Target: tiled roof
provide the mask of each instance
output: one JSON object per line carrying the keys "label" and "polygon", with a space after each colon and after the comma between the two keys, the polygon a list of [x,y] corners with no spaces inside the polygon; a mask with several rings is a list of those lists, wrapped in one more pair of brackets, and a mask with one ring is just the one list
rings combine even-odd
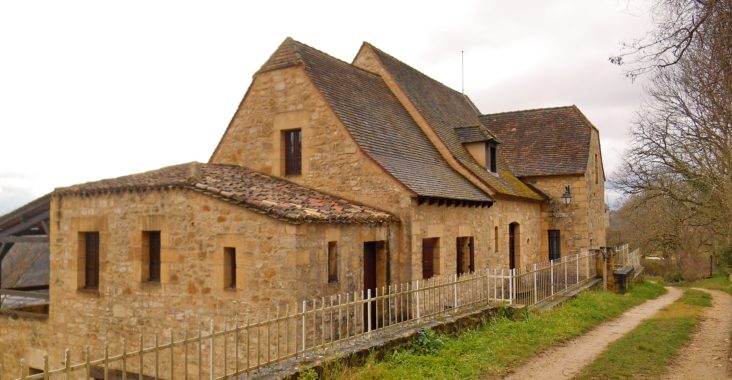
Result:
{"label": "tiled roof", "polygon": [[455,132],[456,132],[461,143],[465,144],[466,143],[481,142],[486,141],[495,140],[493,136],[488,132],[486,128],[482,126],[471,126],[469,127],[463,127],[455,128]]}
{"label": "tiled roof", "polygon": [[482,115],[480,120],[503,141],[503,154],[508,161],[513,172],[518,176],[535,176],[581,174],[586,171],[588,160],[592,125],[576,106],[562,107],[528,110]]}
{"label": "tiled roof", "polygon": [[399,221],[392,214],[295,184],[286,180],[266,175],[237,165],[191,163],[181,164],[147,172],[56,189],[56,195],[93,195],[101,193],[169,189],[185,189],[200,192],[272,217],[292,223],[381,223]]}
{"label": "tiled roof", "polygon": [[263,68],[282,67],[285,56],[290,65],[303,65],[309,77],[325,98],[334,112],[363,151],[397,180],[419,196],[486,202],[493,202],[490,196],[478,188],[450,167],[386,85],[381,77],[330,56],[318,50],[288,38],[280,46]]}
{"label": "tiled roof", "polygon": [[393,78],[453,155],[459,161],[475,175],[499,193],[509,195],[533,199],[544,199],[515,177],[499,155],[497,176],[490,173],[476,162],[465,148],[456,130],[461,128],[481,125],[478,110],[466,96],[449,88],[373,46],[368,44],[378,56],[383,66]]}

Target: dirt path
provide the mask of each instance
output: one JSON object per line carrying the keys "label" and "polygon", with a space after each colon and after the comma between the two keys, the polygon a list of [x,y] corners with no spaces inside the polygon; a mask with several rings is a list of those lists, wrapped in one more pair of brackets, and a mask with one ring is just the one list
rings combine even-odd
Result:
{"label": "dirt path", "polygon": [[704,289],[696,289],[710,293],[714,297],[712,307],[705,310],[704,319],[688,344],[680,350],[676,359],[667,370],[667,379],[700,379],[711,380],[732,378],[732,362],[728,351],[730,347],[730,335],[732,331],[732,296],[724,292]]}
{"label": "dirt path", "polygon": [[667,288],[668,293],[658,298],[644,303],[630,309],[616,319],[603,323],[581,336],[569,341],[562,345],[550,348],[519,368],[506,379],[570,379],[579,373],[583,367],[592,362],[598,355],[604,351],[607,345],[631,331],[645,319],[653,315],[665,306],[675,301],[682,295],[682,291],[676,288]]}

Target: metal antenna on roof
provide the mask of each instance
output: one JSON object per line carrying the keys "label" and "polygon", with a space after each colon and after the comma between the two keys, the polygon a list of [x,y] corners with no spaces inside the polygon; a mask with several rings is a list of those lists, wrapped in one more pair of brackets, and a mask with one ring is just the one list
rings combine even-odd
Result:
{"label": "metal antenna on roof", "polygon": [[461,92],[464,96],[464,50],[461,50]]}

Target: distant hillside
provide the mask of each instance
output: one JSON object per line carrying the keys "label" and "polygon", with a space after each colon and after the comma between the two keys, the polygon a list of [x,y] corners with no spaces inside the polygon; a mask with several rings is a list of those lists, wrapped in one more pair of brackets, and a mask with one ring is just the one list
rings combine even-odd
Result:
{"label": "distant hillside", "polygon": [[50,256],[48,243],[16,243],[11,249],[3,260],[2,265],[2,288],[22,287],[48,285],[49,283],[49,262]]}

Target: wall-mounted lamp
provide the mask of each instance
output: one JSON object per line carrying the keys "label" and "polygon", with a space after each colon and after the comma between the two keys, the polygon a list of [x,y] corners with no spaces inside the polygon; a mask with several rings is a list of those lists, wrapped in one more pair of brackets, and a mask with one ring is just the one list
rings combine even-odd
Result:
{"label": "wall-mounted lamp", "polygon": [[571,190],[569,185],[566,185],[565,187],[565,191],[562,197],[563,200],[565,205],[569,205],[571,203],[572,197]]}

